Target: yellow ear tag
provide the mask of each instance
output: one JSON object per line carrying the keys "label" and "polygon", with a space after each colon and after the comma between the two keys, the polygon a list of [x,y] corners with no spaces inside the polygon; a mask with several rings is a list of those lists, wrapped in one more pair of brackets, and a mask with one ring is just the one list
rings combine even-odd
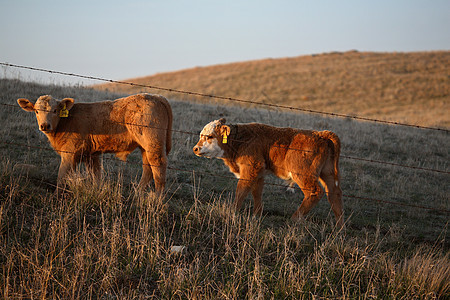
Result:
{"label": "yellow ear tag", "polygon": [[223,137],[222,143],[225,144],[227,143],[227,134],[225,133],[224,132]]}
{"label": "yellow ear tag", "polygon": [[59,117],[65,118],[69,116],[69,112],[66,108],[66,107],[65,103],[62,109],[61,109],[59,113]]}

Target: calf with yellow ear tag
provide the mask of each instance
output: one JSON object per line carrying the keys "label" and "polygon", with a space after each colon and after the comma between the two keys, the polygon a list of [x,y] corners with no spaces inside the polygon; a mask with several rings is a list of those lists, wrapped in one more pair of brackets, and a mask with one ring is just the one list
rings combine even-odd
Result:
{"label": "calf with yellow ear tag", "polygon": [[222,158],[224,152],[222,148],[223,144],[228,144],[228,137],[231,131],[231,129],[226,125],[224,125],[226,119],[222,119],[213,121],[207,124],[203,129],[200,134],[200,139],[196,146],[195,146],[193,150],[196,156],[202,156],[210,158]]}
{"label": "calf with yellow ear tag", "polygon": [[258,123],[225,125],[225,118],[209,122],[200,133],[200,139],[193,149],[194,154],[201,157],[216,158],[221,159],[234,175],[239,179],[237,184],[234,205],[235,209],[239,210],[248,194],[252,193],[254,204],[253,210],[256,215],[262,215],[262,193],[266,174],[271,173],[293,185],[297,184],[304,194],[304,198],[300,206],[292,216],[292,220],[298,220],[304,217],[317,203],[322,197],[326,195],[333,211],[338,225],[343,227],[343,211],[342,192],[340,186],[339,162],[340,150],[340,141],[338,136],[330,131],[324,131],[304,130],[292,128],[280,128]]}
{"label": "calf with yellow ear tag", "polygon": [[81,162],[85,163],[86,167],[98,179],[100,175],[100,161],[102,153],[115,153],[120,159],[125,160],[128,155],[137,148],[141,149],[143,170],[139,187],[141,191],[154,179],[156,192],[162,192],[165,186],[167,162],[167,155],[171,148],[172,111],[169,102],[162,96],[147,94],[138,94],[112,101],[76,103],[70,97],[59,101],[48,95],[42,96],[33,104],[28,99],[18,99],[18,104],[26,111],[35,113],[39,128],[47,137],[51,145],[61,157],[61,162],[58,174],[58,187],[63,182],[68,172]]}
{"label": "calf with yellow ear tag", "polygon": [[31,103],[28,99],[17,99],[18,103],[21,108],[26,111],[35,113],[39,128],[42,132],[46,133],[50,133],[55,131],[61,118],[67,118],[69,115],[69,110],[74,106],[74,100],[71,98],[66,98],[60,101],[48,95],[46,95],[38,98],[35,104]]}

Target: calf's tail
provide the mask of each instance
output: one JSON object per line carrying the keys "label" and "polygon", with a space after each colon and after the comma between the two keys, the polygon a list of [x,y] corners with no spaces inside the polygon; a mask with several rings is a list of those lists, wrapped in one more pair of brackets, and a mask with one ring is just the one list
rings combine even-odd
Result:
{"label": "calf's tail", "polygon": [[339,162],[341,147],[341,143],[339,138],[334,132],[326,130],[327,131],[323,131],[319,132],[319,133],[321,137],[329,140],[332,144],[333,156],[334,174],[336,186],[339,186],[340,184]]}
{"label": "calf's tail", "polygon": [[172,146],[172,119],[171,119],[168,127],[166,139],[166,155],[168,155],[171,150]]}
{"label": "calf's tail", "polygon": [[171,107],[168,101],[166,99],[163,102],[166,108],[168,120],[166,136],[166,155],[168,155],[171,150],[172,146],[172,131],[173,115]]}

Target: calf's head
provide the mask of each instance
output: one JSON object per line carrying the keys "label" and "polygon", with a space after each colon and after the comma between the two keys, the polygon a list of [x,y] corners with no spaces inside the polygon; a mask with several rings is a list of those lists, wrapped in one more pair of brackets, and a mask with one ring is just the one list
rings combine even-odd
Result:
{"label": "calf's head", "polygon": [[69,110],[73,107],[74,100],[70,98],[66,98],[62,100],[58,100],[48,95],[46,95],[38,98],[34,105],[27,99],[22,98],[17,100],[20,107],[24,110],[30,112],[34,112],[36,116],[39,128],[39,130],[45,133],[49,133],[55,130],[61,117],[68,117]]}
{"label": "calf's head", "polygon": [[226,120],[222,118],[223,119],[213,121],[207,124],[200,133],[200,138],[198,142],[193,149],[194,154],[201,157],[202,156],[210,158],[223,158],[224,154],[223,144],[226,144],[228,141],[228,136],[231,130],[229,126],[225,125]]}

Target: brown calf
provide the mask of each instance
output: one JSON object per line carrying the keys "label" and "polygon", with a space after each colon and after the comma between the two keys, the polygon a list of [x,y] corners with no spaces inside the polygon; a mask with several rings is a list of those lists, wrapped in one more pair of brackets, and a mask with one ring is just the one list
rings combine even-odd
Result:
{"label": "brown calf", "polygon": [[74,99],[66,98],[60,101],[48,95],[39,97],[35,104],[26,99],[18,99],[18,104],[26,111],[35,113],[39,128],[47,137],[51,145],[61,157],[61,162],[58,174],[58,186],[60,186],[68,172],[80,162],[84,162],[88,168],[98,177],[100,173],[100,154],[105,153],[115,153],[121,160],[126,160],[127,155],[137,148],[141,149],[143,164],[143,173],[139,185],[141,189],[147,186],[151,179],[154,178],[156,190],[160,192],[164,189],[167,163],[167,155],[171,149],[172,110],[167,100],[161,96],[146,94],[139,94],[111,101],[92,103],[74,103]]}
{"label": "brown calf", "polygon": [[239,180],[237,186],[234,207],[239,211],[246,196],[251,192],[254,200],[254,214],[262,214],[262,204],[261,200],[265,174],[269,171],[279,177],[292,183],[296,183],[303,190],[304,196],[302,204],[292,216],[292,220],[297,220],[308,213],[324,195],[323,187],[336,218],[338,225],[343,226],[343,208],[339,169],[340,141],[337,135],[330,131],[320,131],[302,130],[290,128],[279,128],[257,123],[230,125],[225,125],[225,118],[208,123],[200,133],[200,140],[193,149],[196,156],[222,159]]}

